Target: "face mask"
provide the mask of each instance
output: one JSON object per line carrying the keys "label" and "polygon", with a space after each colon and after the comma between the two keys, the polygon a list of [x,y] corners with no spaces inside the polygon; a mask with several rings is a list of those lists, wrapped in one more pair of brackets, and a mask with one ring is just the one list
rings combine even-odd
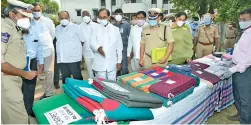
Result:
{"label": "face mask", "polygon": [[100,19],[98,18],[97,17],[97,22],[100,23]]}
{"label": "face mask", "polygon": [[194,21],[194,24],[198,24],[198,21]]}
{"label": "face mask", "polygon": [[246,29],[250,27],[251,25],[251,20],[243,22],[239,22],[239,23],[241,29]]}
{"label": "face mask", "polygon": [[122,20],[122,16],[120,15],[116,15],[115,17],[116,21],[120,22]]}
{"label": "face mask", "polygon": [[177,25],[180,27],[184,25],[185,22],[183,21],[177,21]]}
{"label": "face mask", "polygon": [[137,23],[137,19],[136,21],[135,19],[131,21],[131,24],[134,25]]}
{"label": "face mask", "polygon": [[211,23],[211,18],[205,18],[203,19],[204,21],[205,26],[206,25],[210,25]]}
{"label": "face mask", "polygon": [[149,25],[152,26],[156,26],[157,24],[157,20],[148,20]]}
{"label": "face mask", "polygon": [[145,20],[137,20],[137,25],[140,27],[144,25],[145,24]]}
{"label": "face mask", "polygon": [[39,12],[34,12],[32,13],[34,18],[40,18],[41,17],[41,13]]}
{"label": "face mask", "polygon": [[30,22],[29,18],[20,18],[22,19],[18,19],[17,22],[17,26],[19,26],[21,28],[25,29],[29,29],[30,27]]}
{"label": "face mask", "polygon": [[100,20],[100,24],[104,26],[106,26],[108,24],[108,20],[107,20],[103,19],[105,20]]}
{"label": "face mask", "polygon": [[65,19],[64,19],[60,21],[60,24],[64,26],[67,26],[69,24],[69,20]]}
{"label": "face mask", "polygon": [[83,18],[83,22],[88,23],[92,20],[91,19],[89,16],[84,16]]}

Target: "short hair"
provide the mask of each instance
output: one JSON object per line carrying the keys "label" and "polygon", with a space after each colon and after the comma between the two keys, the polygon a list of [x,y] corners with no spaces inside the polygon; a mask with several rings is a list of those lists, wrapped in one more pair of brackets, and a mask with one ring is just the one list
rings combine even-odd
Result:
{"label": "short hair", "polygon": [[40,3],[38,2],[32,3],[33,6],[36,7],[34,6],[38,6],[42,7]]}
{"label": "short hair", "polygon": [[246,9],[240,12],[240,15],[245,14],[249,14],[251,17],[251,8],[247,8],[249,9]]}
{"label": "short hair", "polygon": [[63,12],[67,13],[69,19],[70,17],[69,12],[67,11],[62,11],[58,12],[58,18],[61,12],[62,14]]}
{"label": "short hair", "polygon": [[192,17],[194,21],[198,21],[200,19],[197,17]]}
{"label": "short hair", "polygon": [[9,13],[10,11],[14,13],[15,14],[19,13],[18,12],[15,8],[17,7],[11,4],[7,4],[9,5],[4,9],[4,13],[5,17],[9,17]]}
{"label": "short hair", "polygon": [[110,16],[110,11],[109,10],[105,8],[101,8],[98,12],[97,14],[99,17],[100,12],[105,11],[106,11],[108,16]]}
{"label": "short hair", "polygon": [[138,11],[136,15],[142,14],[146,19],[146,12],[142,11],[139,11],[139,13]]}
{"label": "short hair", "polygon": [[118,13],[122,13],[123,15],[123,13],[122,9],[117,9],[113,12]]}
{"label": "short hair", "polygon": [[131,20],[132,18],[137,16],[138,15],[134,14],[131,16]]}
{"label": "short hair", "polygon": [[187,18],[187,14],[184,12],[179,12],[175,15],[176,19],[178,17],[185,16],[185,21]]}

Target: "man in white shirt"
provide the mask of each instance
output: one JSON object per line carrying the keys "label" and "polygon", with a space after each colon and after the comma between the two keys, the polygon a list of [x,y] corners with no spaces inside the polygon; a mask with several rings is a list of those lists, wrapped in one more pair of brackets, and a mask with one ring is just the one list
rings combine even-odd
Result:
{"label": "man in white shirt", "polygon": [[92,37],[91,46],[94,52],[94,59],[92,67],[95,72],[95,76],[111,80],[116,80],[116,71],[121,69],[122,54],[123,46],[122,40],[119,29],[107,21],[110,19],[110,14],[109,10],[105,9],[100,9],[98,13],[98,16],[100,25],[96,28],[95,33],[92,33]]}
{"label": "man in white shirt", "polygon": [[[130,36],[129,36],[127,52],[128,61],[129,65],[131,63],[132,70],[133,72],[137,72],[140,71],[139,61],[140,57],[140,48],[141,34],[143,30],[143,26],[147,23],[145,23],[146,17],[146,13],[143,11],[139,11],[136,16],[137,21],[136,22],[137,25],[131,26]],[[133,47],[133,56],[131,55],[132,49]]]}
{"label": "man in white shirt", "polygon": [[94,57],[93,52],[90,45],[91,39],[91,34],[95,28],[95,27],[99,26],[99,24],[92,22],[90,14],[88,10],[84,10],[82,11],[83,23],[80,24],[80,28],[81,36],[83,36],[86,41],[82,41],[83,43],[83,55],[85,62],[85,63],[87,67],[88,74],[88,78],[90,78],[94,77],[94,74],[92,69],[93,57]]}
{"label": "man in white shirt", "polygon": [[80,64],[82,59],[82,50],[81,41],[86,41],[82,38],[81,38],[79,25],[75,24],[71,22],[70,21],[69,13],[66,11],[62,11],[58,13],[59,18],[61,24],[56,27],[56,36],[57,40],[56,44],[57,58],[57,64],[58,62],[60,69],[61,74],[62,72],[62,80],[64,84],[67,77],[71,77],[71,75],[72,75],[74,79],[83,80],[83,78],[81,72]]}
{"label": "man in white shirt", "polygon": [[41,15],[42,11],[41,5],[38,3],[33,3],[34,8],[33,9],[33,15],[34,19],[32,19],[31,24],[32,28],[34,28],[34,32],[37,32],[39,39],[42,43],[43,52],[44,62],[44,69],[42,74],[38,77],[40,80],[42,84],[45,91],[44,95],[39,99],[42,99],[51,96],[52,96],[54,88],[53,80],[54,70],[54,53],[53,40],[55,36],[55,26],[52,20],[48,18]]}

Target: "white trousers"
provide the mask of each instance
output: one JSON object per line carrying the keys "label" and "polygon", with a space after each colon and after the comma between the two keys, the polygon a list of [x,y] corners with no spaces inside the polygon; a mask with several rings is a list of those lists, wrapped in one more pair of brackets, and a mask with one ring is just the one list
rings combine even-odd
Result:
{"label": "white trousers", "polygon": [[139,59],[135,58],[132,58],[131,60],[131,64],[132,72],[138,72],[142,69],[141,68],[139,64]]}
{"label": "white trousers", "polygon": [[93,58],[84,58],[87,69],[88,74],[88,78],[93,78],[94,76],[92,68],[93,60]]}
{"label": "white trousers", "polygon": [[117,74],[116,70],[108,72],[106,71],[95,71],[95,76],[98,77],[105,79],[112,80],[116,81],[116,72]]}

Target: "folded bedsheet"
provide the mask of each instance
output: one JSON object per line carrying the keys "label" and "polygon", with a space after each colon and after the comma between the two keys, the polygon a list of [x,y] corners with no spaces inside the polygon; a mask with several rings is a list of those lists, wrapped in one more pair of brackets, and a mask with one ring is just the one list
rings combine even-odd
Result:
{"label": "folded bedsheet", "polygon": [[150,92],[154,93],[166,98],[172,98],[181,93],[196,85],[196,80],[191,77],[186,76],[181,74],[175,74],[167,78],[161,80],[157,83],[153,85],[149,88]]}
{"label": "folded bedsheet", "polygon": [[67,84],[78,93],[79,93],[81,97],[86,97],[100,104],[101,106],[104,110],[108,119],[108,120],[115,121],[137,120],[148,120],[153,119],[153,115],[151,111],[147,108],[131,108],[127,107],[123,104],[115,100],[109,99],[90,85],[89,84],[87,81],[76,80],[68,78],[66,80],[66,84]]}
{"label": "folded bedsheet", "polygon": [[49,124],[49,122],[47,118],[45,117],[44,113],[50,112],[51,111],[60,107],[68,104],[71,107],[83,118],[79,120],[70,124],[95,124],[96,122],[94,121],[92,113],[88,112],[88,110],[82,107],[76,103],[68,96],[64,93],[61,94],[57,95],[56,95],[49,98],[45,99],[35,102],[33,106],[33,110],[37,120],[38,124]]}
{"label": "folded bedsheet", "polygon": [[161,67],[157,66],[153,67],[152,69],[148,70],[141,71],[141,73],[145,73],[144,74],[151,77],[155,79],[161,79],[171,76],[173,73]]}
{"label": "folded bedsheet", "polygon": [[200,69],[193,69],[192,74],[193,74],[197,76],[202,79],[206,80],[210,82],[214,85],[220,81],[221,80],[220,77],[219,77],[204,70]]}
{"label": "folded bedsheet", "polygon": [[126,75],[120,76],[118,78],[119,82],[120,81],[125,84],[125,83],[133,87],[143,91],[146,93],[149,93],[149,87],[157,82],[158,82],[158,80],[148,76],[142,73],[138,73],[134,72]]}
{"label": "folded bedsheet", "polygon": [[93,78],[93,84],[92,82],[93,87],[94,87],[107,97],[111,99],[113,99],[122,103],[128,107],[139,107],[154,108],[158,108],[162,106],[162,100],[155,98],[143,92],[128,85],[124,84],[123,84],[120,82],[110,80],[106,80],[99,78]]}

